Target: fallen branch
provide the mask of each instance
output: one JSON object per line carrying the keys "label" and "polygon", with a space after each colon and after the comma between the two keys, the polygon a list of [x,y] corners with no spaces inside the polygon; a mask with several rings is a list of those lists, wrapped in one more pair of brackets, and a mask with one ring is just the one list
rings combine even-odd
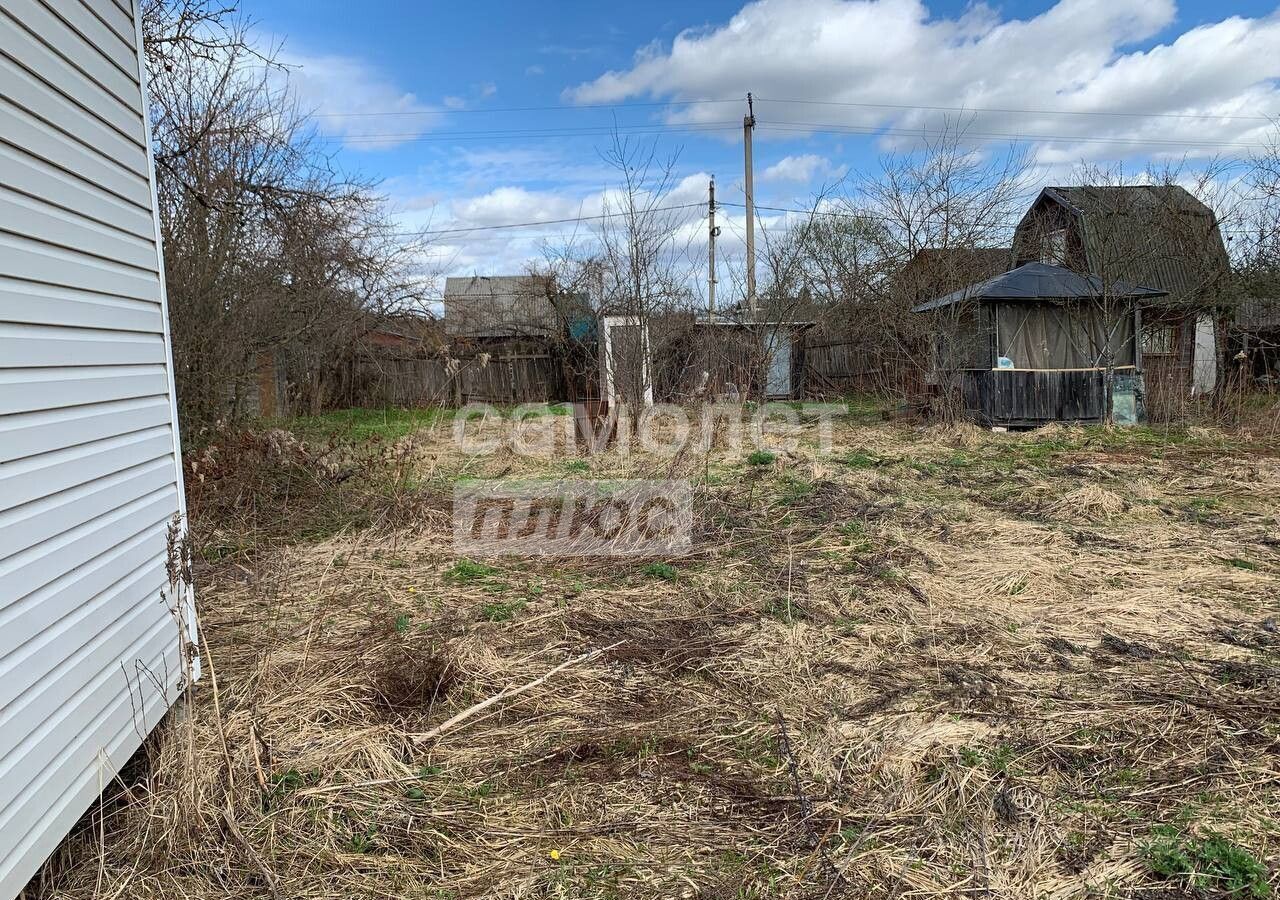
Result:
{"label": "fallen branch", "polygon": [[538,678],[516,687],[509,685],[496,694],[458,713],[438,726],[426,732],[412,736],[413,741],[419,744],[431,741],[488,708],[506,699],[511,699],[539,686],[560,672],[570,667],[591,661],[625,642],[619,641],[607,647],[595,649],[559,664]]}
{"label": "fallen branch", "polygon": [[229,832],[245,852],[249,859],[259,871],[266,883],[272,897],[279,900],[278,880],[261,856],[248,841],[240,830],[234,819],[228,800],[228,807],[222,811],[222,818]]}
{"label": "fallen branch", "polygon": [[836,868],[825,847],[825,841],[832,831],[830,827],[822,837],[818,836],[813,827],[812,819],[814,812],[812,802],[804,790],[798,765],[786,726],[786,721],[779,707],[776,711],[779,732],[779,746],[787,766],[801,808],[801,822],[809,838],[809,844],[815,854],[819,854],[824,872],[828,881],[828,890],[824,896],[829,896],[835,887],[848,888],[849,884],[840,871]]}

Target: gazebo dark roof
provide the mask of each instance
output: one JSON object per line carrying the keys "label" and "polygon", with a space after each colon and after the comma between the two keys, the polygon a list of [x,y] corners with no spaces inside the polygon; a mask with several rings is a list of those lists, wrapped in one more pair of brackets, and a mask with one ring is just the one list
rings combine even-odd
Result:
{"label": "gazebo dark roof", "polygon": [[[947,307],[957,303],[976,300],[1034,300],[1038,299],[1063,300],[1095,298],[1104,294],[1103,281],[1098,276],[1082,274],[1062,267],[1036,262],[1032,262],[914,307],[912,312],[924,312]],[[1115,281],[1106,292],[1108,296],[1143,298],[1166,296],[1166,291]]]}

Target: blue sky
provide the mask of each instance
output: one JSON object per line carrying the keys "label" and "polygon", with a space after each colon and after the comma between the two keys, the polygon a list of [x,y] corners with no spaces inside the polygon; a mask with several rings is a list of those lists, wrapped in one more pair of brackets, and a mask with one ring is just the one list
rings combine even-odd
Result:
{"label": "blue sky", "polygon": [[[1043,180],[1063,180],[1081,162],[1139,168],[1149,159],[1246,155],[1265,141],[1280,110],[1280,22],[1271,3],[1154,0],[1069,0],[992,5],[910,0],[760,0],[753,2],[398,3],[301,0],[244,0],[243,7],[267,41],[281,42],[297,90],[343,167],[379,178],[406,225],[442,229],[592,215],[615,178],[599,155],[611,127],[649,131],[663,154],[678,152],[676,202],[704,199],[706,178],[715,173],[721,199],[741,202],[741,98],[749,89],[757,95],[757,203],[801,206],[818,190],[848,174],[873,169],[879,154],[908,148],[962,107],[976,147],[1004,146],[1022,136]],[[440,259],[449,274],[518,272],[567,226],[440,236]],[[740,223],[729,208],[726,239],[731,242]]]}

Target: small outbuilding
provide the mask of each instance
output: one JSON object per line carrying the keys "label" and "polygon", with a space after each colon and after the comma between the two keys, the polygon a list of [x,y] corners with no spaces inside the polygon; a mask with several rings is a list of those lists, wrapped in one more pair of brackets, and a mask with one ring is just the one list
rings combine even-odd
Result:
{"label": "small outbuilding", "polygon": [[914,307],[913,311],[933,317],[932,375],[945,397],[951,398],[970,418],[989,426],[1031,427],[1054,422],[1098,423],[1110,417],[1119,422],[1136,422],[1142,415],[1141,347],[1135,336],[1142,333],[1141,304],[1167,292],[1121,282],[1105,283],[1097,276],[1034,261]]}
{"label": "small outbuilding", "polygon": [[1172,184],[1051,186],[1043,189],[1015,230],[1013,249],[1014,263],[1041,262],[1161,290],[1158,300],[1143,303],[1139,343],[1144,362],[1144,380],[1152,405],[1165,416],[1180,408],[1186,395],[1210,393],[1217,383],[1225,341],[1224,295],[1232,268],[1214,211],[1181,186]]}

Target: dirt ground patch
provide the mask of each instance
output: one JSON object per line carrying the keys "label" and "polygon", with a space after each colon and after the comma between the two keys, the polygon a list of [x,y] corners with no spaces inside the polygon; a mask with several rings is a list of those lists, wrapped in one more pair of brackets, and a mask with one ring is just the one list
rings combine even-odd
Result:
{"label": "dirt ground patch", "polygon": [[[208,672],[184,717],[174,717],[147,745],[147,755],[32,885],[29,897],[509,897],[1268,897],[1280,858],[1280,445],[1231,435],[1055,429],[1024,435],[839,422],[829,453],[805,441],[763,466],[732,449],[671,461],[607,453],[586,460],[462,457],[442,432],[420,432],[385,453],[397,465],[397,502],[370,502],[371,516],[323,514],[342,526],[251,551],[205,553],[197,578]],[[694,549],[669,560],[458,559],[451,550],[447,501],[456,479],[566,474],[582,477],[688,477],[696,483]],[[610,648],[434,737],[430,732],[462,711],[600,648]],[[211,525],[219,546],[241,547],[237,537]],[[345,479],[344,503],[365,503]]]}

